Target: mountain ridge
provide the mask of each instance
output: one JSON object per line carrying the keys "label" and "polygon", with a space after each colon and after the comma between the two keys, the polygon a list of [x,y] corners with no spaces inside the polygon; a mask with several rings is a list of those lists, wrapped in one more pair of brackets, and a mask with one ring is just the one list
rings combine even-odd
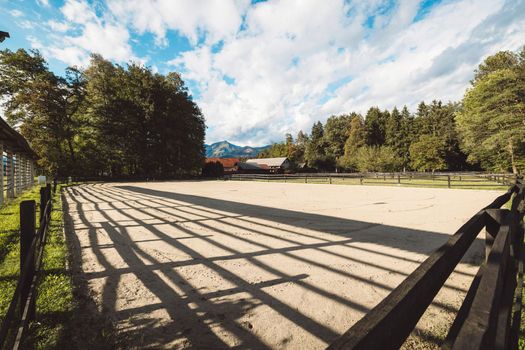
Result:
{"label": "mountain ridge", "polygon": [[270,145],[259,147],[243,146],[239,146],[231,143],[225,140],[210,144],[211,145],[205,144],[205,153],[206,157],[211,158],[213,157],[218,158],[242,157],[251,158],[255,157],[262,151],[270,147]]}

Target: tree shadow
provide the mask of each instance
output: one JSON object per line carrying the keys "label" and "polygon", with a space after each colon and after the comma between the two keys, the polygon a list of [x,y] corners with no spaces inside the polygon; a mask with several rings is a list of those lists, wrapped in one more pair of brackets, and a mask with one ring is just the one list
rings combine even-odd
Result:
{"label": "tree shadow", "polygon": [[[68,235],[72,241],[74,264],[80,266],[87,261],[92,265],[80,272],[87,288],[94,289],[103,314],[108,315],[117,326],[118,343],[139,347],[177,347],[201,349],[298,347],[297,337],[304,337],[308,348],[330,343],[382,299],[416,267],[424,257],[444,243],[449,235],[321,215],[131,186],[91,185],[67,188],[64,196],[68,204]],[[296,302],[295,292],[307,301],[320,300],[329,308],[340,308],[353,312],[353,317],[333,321],[328,314],[311,313],[315,306]],[[376,294],[360,301],[359,292],[339,289],[346,282],[353,283],[353,288],[369,290]],[[484,247],[478,239],[465,260],[472,261]],[[435,300],[433,305],[447,312],[456,312],[456,307]],[[447,283],[445,288],[464,294],[465,288]],[[371,273],[354,273],[354,266],[360,266]],[[421,259],[403,256],[405,252],[421,254]],[[458,270],[456,274],[468,279],[474,275]],[[389,247],[388,252],[375,250],[374,245]],[[283,258],[284,267],[274,262],[276,257]],[[389,275],[391,279],[386,283],[381,277]],[[426,245],[420,243],[423,234]],[[287,289],[295,293],[280,293]]]}

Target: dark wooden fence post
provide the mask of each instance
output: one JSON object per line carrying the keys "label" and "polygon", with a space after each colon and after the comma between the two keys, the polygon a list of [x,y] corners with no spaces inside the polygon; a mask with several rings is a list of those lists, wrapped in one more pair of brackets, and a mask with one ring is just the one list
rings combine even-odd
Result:
{"label": "dark wooden fence post", "polygon": [[362,174],[359,178],[360,182],[360,185],[363,185],[363,176]]}
{"label": "dark wooden fence post", "polygon": [[509,210],[501,209],[487,209],[486,212],[487,216],[486,220],[486,224],[485,235],[486,235],[485,242],[485,262],[487,262],[488,257],[496,236],[500,228],[500,226],[507,214]]}
{"label": "dark wooden fence post", "polygon": [[451,188],[451,176],[449,175],[447,175],[448,187],[449,188]]}
{"label": "dark wooden fence post", "polygon": [[400,175],[398,172],[397,177],[397,183],[400,184],[401,182]]}
{"label": "dark wooden fence post", "polygon": [[47,192],[46,187],[41,187],[40,190],[40,215],[39,220],[41,223],[45,215],[45,209],[47,201]]}
{"label": "dark wooden fence post", "polygon": [[329,184],[332,184],[332,180],[330,175],[328,178],[329,182]]}
{"label": "dark wooden fence post", "polygon": [[[31,253],[30,250],[31,244],[35,235],[35,223],[36,219],[35,214],[35,210],[36,204],[34,200],[28,201],[21,201],[20,206],[20,272],[24,269],[26,263],[29,263],[28,274],[22,284],[20,295],[21,304],[23,306],[28,297],[35,269],[35,260],[34,251]],[[33,305],[29,312],[29,318],[34,318],[35,310]],[[22,317],[25,308],[20,307],[20,316]],[[30,253],[32,256],[27,260]]]}

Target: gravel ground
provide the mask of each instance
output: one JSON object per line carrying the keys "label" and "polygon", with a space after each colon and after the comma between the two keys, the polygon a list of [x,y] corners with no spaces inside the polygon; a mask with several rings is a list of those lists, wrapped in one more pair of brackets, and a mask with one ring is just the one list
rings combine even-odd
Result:
{"label": "gravel ground", "polygon": [[[66,189],[68,235],[83,279],[100,312],[109,316],[115,325],[120,343],[125,348],[192,348],[203,349],[242,348],[265,349],[321,349],[333,341],[379,302],[468,219],[501,192],[492,191],[250,182],[187,182],[115,183],[84,185]],[[479,237],[433,302],[405,347],[434,347],[445,333],[483,257],[483,239]]]}

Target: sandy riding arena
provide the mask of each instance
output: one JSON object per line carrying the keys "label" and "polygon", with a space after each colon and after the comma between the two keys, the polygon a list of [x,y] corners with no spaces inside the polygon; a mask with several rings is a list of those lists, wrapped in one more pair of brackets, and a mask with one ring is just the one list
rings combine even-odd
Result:
{"label": "sandy riding arena", "polygon": [[[332,185],[208,181],[204,182],[115,183],[76,186],[65,189],[67,237],[75,259],[81,267],[80,276],[89,288],[99,312],[110,317],[116,328],[119,340],[127,348],[169,348],[222,349],[234,347],[245,349],[322,349],[332,342],[379,302],[469,218],[494,199],[499,192],[488,191]],[[435,346],[443,337],[483,257],[483,240],[480,236],[434,301],[405,345],[406,348]]]}

